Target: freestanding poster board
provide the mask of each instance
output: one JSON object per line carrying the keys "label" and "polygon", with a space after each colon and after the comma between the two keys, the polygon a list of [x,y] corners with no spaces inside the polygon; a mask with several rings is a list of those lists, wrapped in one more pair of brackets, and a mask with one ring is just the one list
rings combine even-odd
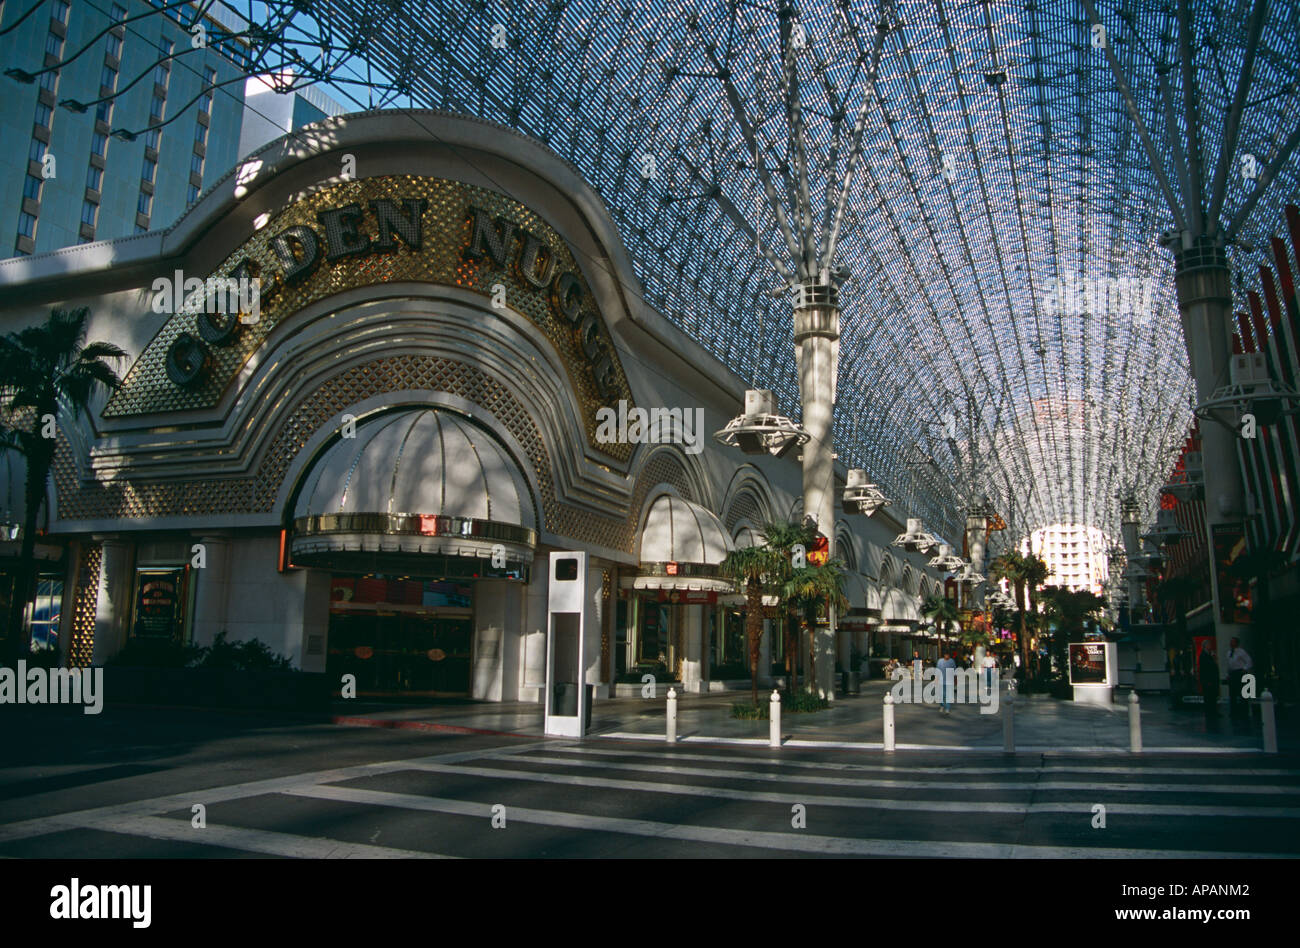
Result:
{"label": "freestanding poster board", "polygon": [[576,737],[584,737],[589,701],[585,684],[586,624],[587,554],[583,552],[551,552],[549,565],[546,680],[544,714],[544,731],[546,735]]}
{"label": "freestanding poster board", "polygon": [[1068,647],[1069,680],[1073,687],[1074,701],[1105,706],[1113,704],[1113,693],[1118,674],[1117,643],[1101,641],[1070,643]]}

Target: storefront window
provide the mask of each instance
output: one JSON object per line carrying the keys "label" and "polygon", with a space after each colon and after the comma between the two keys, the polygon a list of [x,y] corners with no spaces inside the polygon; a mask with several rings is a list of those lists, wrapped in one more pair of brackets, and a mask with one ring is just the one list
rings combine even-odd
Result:
{"label": "storefront window", "polygon": [[332,576],[326,676],[335,681],[353,674],[359,696],[378,697],[412,694],[427,696],[456,696],[470,693],[473,587],[464,583],[372,575],[362,576]]}
{"label": "storefront window", "polygon": [[31,622],[31,648],[34,650],[59,648],[59,630],[63,591],[63,581],[61,576],[46,574],[39,578],[36,597],[33,608]]}
{"label": "storefront window", "polygon": [[785,618],[772,618],[769,623],[768,635],[770,646],[771,674],[776,675],[786,675],[785,622]]}
{"label": "storefront window", "polygon": [[624,598],[616,599],[615,612],[615,646],[614,650],[615,664],[615,675],[621,675],[627,673],[629,644],[629,622],[632,602]]}
{"label": "storefront window", "polygon": [[717,680],[749,678],[748,650],[745,643],[745,612],[721,607],[709,613],[709,640],[711,645],[710,660],[710,678]]}
{"label": "storefront window", "polygon": [[638,663],[648,663],[660,662],[672,669],[672,610],[668,604],[644,600],[641,604],[638,650]]}

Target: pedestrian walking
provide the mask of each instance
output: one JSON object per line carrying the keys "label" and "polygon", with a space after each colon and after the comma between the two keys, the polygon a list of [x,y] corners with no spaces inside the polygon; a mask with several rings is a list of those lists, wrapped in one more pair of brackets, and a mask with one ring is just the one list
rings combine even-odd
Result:
{"label": "pedestrian walking", "polygon": [[1216,725],[1218,720],[1219,674],[1219,667],[1213,651],[1212,642],[1206,641],[1204,645],[1199,659],[1199,677],[1204,703],[1205,719],[1207,728]]}
{"label": "pedestrian walking", "polygon": [[991,691],[993,684],[993,675],[998,666],[996,658],[990,653],[986,652],[982,662],[987,690]]}
{"label": "pedestrian walking", "polygon": [[1247,715],[1247,705],[1243,693],[1243,677],[1254,668],[1252,658],[1241,645],[1238,637],[1232,637],[1226,659],[1226,666],[1228,673],[1230,709],[1231,718],[1236,722]]}
{"label": "pedestrian walking", "polygon": [[951,652],[945,652],[944,657],[939,660],[936,666],[939,672],[939,677],[941,693],[940,713],[951,713],[950,701],[952,681],[957,666]]}

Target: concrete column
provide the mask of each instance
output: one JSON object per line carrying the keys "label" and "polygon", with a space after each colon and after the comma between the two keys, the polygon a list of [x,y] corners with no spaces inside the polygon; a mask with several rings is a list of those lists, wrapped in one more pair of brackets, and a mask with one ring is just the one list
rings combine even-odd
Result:
{"label": "concrete column", "polygon": [[609,683],[604,679],[601,646],[601,631],[604,626],[605,602],[603,591],[603,568],[589,566],[587,581],[585,660],[586,671],[584,682],[593,686],[593,697],[599,699],[608,698],[610,694]]}
{"label": "concrete column", "polygon": [[230,537],[220,535],[203,535],[195,541],[203,546],[205,566],[201,569],[194,569],[191,573],[196,582],[195,601],[195,613],[192,626],[192,640],[195,645],[210,646],[227,621],[227,612],[229,580]]}
{"label": "concrete column", "polygon": [[501,701],[503,689],[504,655],[508,639],[507,631],[518,614],[516,585],[507,580],[493,579],[480,579],[476,585],[474,599],[474,637],[473,666],[471,678],[471,696],[478,700]]}
{"label": "concrete column", "polygon": [[[831,557],[835,556],[834,504],[835,498],[834,459],[832,437],[832,417],[836,394],[836,379],[838,367],[839,314],[834,288],[828,284],[806,284],[800,288],[801,301],[794,313],[794,337],[801,395],[802,425],[811,438],[802,448],[804,514],[814,519],[820,532],[828,537]],[[835,615],[832,609],[829,626],[815,626],[812,632],[817,666],[815,691],[823,697],[834,701],[834,641]]]}
{"label": "concrete column", "polygon": [[703,605],[688,605],[680,608],[685,625],[684,632],[684,644],[685,648],[682,666],[682,685],[684,693],[700,693],[703,687],[702,664],[704,660],[702,645],[703,639]]}
{"label": "concrete column", "polygon": [[101,666],[124,646],[128,632],[127,625],[131,611],[130,599],[133,592],[133,566],[134,552],[131,544],[119,538],[95,538],[101,543],[102,555],[96,599],[95,626],[92,665]]}
{"label": "concrete column", "polygon": [[519,689],[519,700],[540,702],[543,698],[546,672],[546,631],[547,625],[546,572],[545,559],[539,554],[539,567],[535,569],[532,581],[524,592],[524,618],[520,646],[521,675]]}
{"label": "concrete column", "polygon": [[323,674],[326,670],[328,650],[329,612],[331,576],[327,570],[309,568],[301,570],[303,603],[299,667],[303,672]]}
{"label": "concrete column", "polygon": [[[1207,237],[1195,238],[1188,232],[1182,235],[1182,245],[1174,249],[1177,293],[1187,351],[1199,402],[1207,401],[1219,385],[1228,382],[1232,345],[1232,300],[1229,268],[1224,247]],[[1214,421],[1203,421],[1200,426],[1205,477],[1205,515],[1217,652],[1225,655],[1230,638],[1238,636],[1248,651],[1255,651],[1253,628],[1222,621],[1221,605],[1231,591],[1220,589],[1215,565],[1214,536],[1215,526],[1245,523],[1245,494],[1237,448],[1238,433]]]}
{"label": "concrete column", "polygon": [[[982,513],[968,515],[966,523],[966,536],[972,570],[982,575],[985,571],[985,561],[987,538],[987,517]],[[967,585],[967,607],[974,609],[982,609],[984,605],[984,597],[985,583]]]}

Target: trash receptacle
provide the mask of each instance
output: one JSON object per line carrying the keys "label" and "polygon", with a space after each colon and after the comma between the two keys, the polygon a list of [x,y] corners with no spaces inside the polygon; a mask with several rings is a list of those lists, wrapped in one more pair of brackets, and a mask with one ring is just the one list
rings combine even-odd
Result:
{"label": "trash receptacle", "polygon": [[[557,682],[553,686],[554,692],[551,715],[577,717],[578,690],[576,682]],[[592,705],[594,685],[586,684],[586,706],[584,718],[584,728],[589,729],[591,725]]]}

